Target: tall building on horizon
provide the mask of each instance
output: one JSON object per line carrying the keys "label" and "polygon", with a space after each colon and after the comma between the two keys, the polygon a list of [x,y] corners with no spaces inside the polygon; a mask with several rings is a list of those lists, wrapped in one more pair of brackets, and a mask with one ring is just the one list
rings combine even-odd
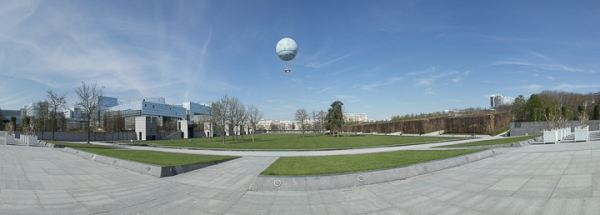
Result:
{"label": "tall building on horizon", "polygon": [[490,108],[494,109],[499,107],[502,106],[512,105],[514,103],[515,99],[511,97],[505,96],[500,95],[502,94],[493,94],[491,95],[490,96]]}

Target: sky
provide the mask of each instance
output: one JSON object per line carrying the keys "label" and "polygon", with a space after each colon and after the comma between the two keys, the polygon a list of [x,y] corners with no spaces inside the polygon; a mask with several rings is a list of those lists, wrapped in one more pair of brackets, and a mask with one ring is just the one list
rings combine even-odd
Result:
{"label": "sky", "polygon": [[[342,101],[346,113],[366,113],[369,119],[382,120],[395,115],[415,114],[473,107],[489,108],[489,94],[498,94],[514,97],[552,90],[584,93],[600,91],[600,1],[594,1],[357,1],[314,1],[310,0],[274,1],[200,1],[111,1],[58,1],[0,0],[0,109],[16,109],[45,98],[48,90],[67,94],[67,103],[71,107],[78,99],[73,89],[84,83],[104,86],[103,95],[125,99],[140,99],[146,97],[166,97],[166,103],[177,104],[188,101],[205,103],[218,100],[226,95],[240,99],[243,103],[256,105],[264,114],[265,119],[292,120],[297,109],[303,108],[310,112],[328,109],[333,101]],[[292,73],[284,73],[284,66],[275,53],[275,45],[283,36],[292,38],[298,43],[298,53],[291,66]]]}

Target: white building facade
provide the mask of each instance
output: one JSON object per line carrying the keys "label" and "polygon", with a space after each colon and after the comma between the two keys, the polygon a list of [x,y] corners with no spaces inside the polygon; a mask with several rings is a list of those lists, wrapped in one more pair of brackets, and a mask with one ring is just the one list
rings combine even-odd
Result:
{"label": "white building facade", "polygon": [[497,108],[501,106],[513,105],[515,99],[511,97],[505,96],[500,95],[502,94],[492,94],[494,95],[490,95],[490,107],[493,108]]}

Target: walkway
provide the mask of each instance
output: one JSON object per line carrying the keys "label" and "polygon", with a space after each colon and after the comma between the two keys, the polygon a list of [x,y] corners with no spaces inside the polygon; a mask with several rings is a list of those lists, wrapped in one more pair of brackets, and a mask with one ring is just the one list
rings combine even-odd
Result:
{"label": "walkway", "polygon": [[503,149],[505,153],[480,161],[449,169],[404,180],[340,190],[297,192],[263,192],[247,190],[257,175],[278,157],[249,156],[181,175],[165,178],[156,178],[94,162],[50,148],[0,145],[0,214],[91,214],[95,213],[126,214],[140,213],[145,214],[582,214],[587,213],[596,214],[600,209],[600,142],[596,132],[592,142],[569,142],[553,145],[532,145],[516,149]]}

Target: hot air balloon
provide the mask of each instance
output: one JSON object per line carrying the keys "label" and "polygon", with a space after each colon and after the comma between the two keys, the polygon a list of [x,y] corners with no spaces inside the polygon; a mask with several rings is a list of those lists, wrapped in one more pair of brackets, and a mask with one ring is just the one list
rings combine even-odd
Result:
{"label": "hot air balloon", "polygon": [[285,73],[287,73],[291,72],[291,71],[290,67],[291,63],[290,61],[294,59],[297,53],[298,47],[296,43],[293,39],[286,37],[280,40],[277,44],[276,48],[276,52],[278,56],[282,61],[285,67]]}

